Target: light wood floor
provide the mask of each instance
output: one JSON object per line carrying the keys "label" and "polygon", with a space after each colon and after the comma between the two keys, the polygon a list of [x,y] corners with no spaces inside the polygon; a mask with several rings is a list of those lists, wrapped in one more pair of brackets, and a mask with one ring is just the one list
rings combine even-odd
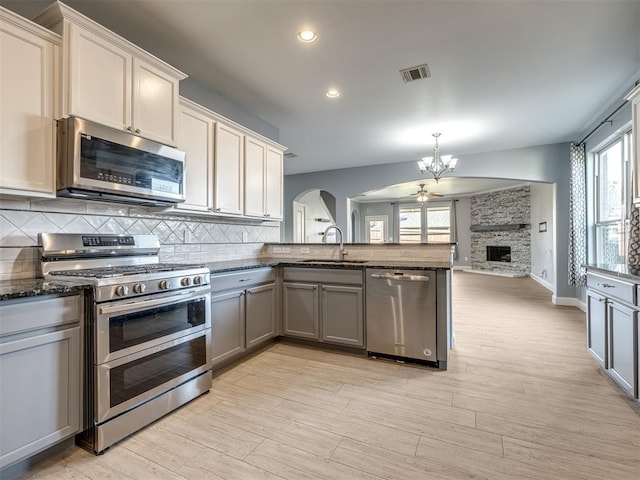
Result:
{"label": "light wood floor", "polygon": [[616,479],[640,479],[640,410],[617,389],[588,355],[585,348],[584,313],[572,307],[556,307],[550,304],[550,293],[531,280],[454,273],[454,318],[457,344],[446,372],[281,344],[277,344],[214,379],[213,391],[124,441],[99,458],[76,447],[34,471],[30,476],[39,479],[153,479],[176,478],[199,479],[506,479]]}

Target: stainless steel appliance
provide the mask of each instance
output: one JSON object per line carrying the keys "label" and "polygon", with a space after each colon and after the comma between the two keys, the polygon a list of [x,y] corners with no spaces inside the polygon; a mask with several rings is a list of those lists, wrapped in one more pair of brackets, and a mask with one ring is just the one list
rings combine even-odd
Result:
{"label": "stainless steel appliance", "polygon": [[100,125],[77,117],[69,117],[57,121],[57,192],[59,196],[156,206],[164,206],[185,201],[185,153],[175,148],[145,139],[129,133]]}
{"label": "stainless steel appliance", "polygon": [[211,389],[211,315],[210,272],[205,266],[165,264],[159,262],[159,241],[154,235],[115,235],[41,234],[42,256],[42,272],[45,279],[89,283],[93,285],[93,299],[88,317],[86,347],[86,406],[85,431],[78,438],[78,443],[98,453],[181,405]]}
{"label": "stainless steel appliance", "polygon": [[445,308],[438,308],[438,302],[447,302],[447,277],[444,271],[439,275],[437,270],[412,270],[366,269],[366,294],[367,350],[370,356],[413,361],[446,369],[448,325]]}

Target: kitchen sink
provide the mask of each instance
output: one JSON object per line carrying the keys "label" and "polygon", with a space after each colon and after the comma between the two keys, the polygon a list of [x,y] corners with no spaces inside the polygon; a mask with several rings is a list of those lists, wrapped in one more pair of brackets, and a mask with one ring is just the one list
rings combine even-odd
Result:
{"label": "kitchen sink", "polygon": [[344,259],[344,260],[321,259],[310,259],[308,260],[301,260],[297,263],[307,263],[330,264],[362,264],[368,261],[362,260],[348,260]]}

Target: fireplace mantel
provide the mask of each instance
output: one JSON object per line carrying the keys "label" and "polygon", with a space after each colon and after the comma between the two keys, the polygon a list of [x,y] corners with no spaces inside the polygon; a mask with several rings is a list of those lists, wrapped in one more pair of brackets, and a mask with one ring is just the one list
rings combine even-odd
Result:
{"label": "fireplace mantel", "polygon": [[501,231],[520,230],[525,229],[531,225],[522,223],[520,224],[511,224],[489,225],[470,225],[470,231],[473,232]]}

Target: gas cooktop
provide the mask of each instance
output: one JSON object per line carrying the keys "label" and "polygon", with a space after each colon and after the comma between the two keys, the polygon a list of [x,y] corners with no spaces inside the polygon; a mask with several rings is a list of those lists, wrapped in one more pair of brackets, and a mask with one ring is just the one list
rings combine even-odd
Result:
{"label": "gas cooktop", "polygon": [[154,273],[167,272],[184,271],[194,269],[200,269],[205,267],[204,265],[188,264],[178,264],[156,263],[154,264],[131,265],[115,266],[110,266],[95,268],[68,270],[58,270],[50,271],[48,275],[84,278],[105,278],[118,277],[130,275],[150,274]]}

